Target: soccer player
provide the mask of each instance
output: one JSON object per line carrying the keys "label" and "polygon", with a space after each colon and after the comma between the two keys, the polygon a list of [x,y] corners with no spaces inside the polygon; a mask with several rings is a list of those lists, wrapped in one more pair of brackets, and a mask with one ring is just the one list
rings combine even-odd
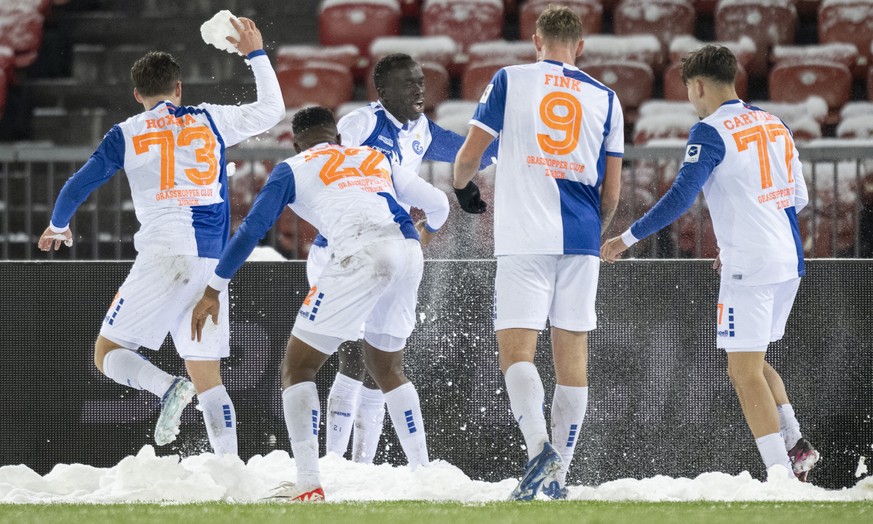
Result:
{"label": "soccer player", "polygon": [[[68,180],[59,194],[49,226],[38,241],[40,250],[58,249],[62,242],[72,245],[73,234],[68,225],[76,209],[90,194],[122,168],[127,175],[137,216],[141,226],[134,239],[138,255],[129,274],[109,308],[95,344],[94,365],[108,377],[125,386],[148,390],[163,400],[154,435],[157,446],[172,442],[178,435],[181,412],[197,392],[211,446],[216,454],[237,454],[236,412],[220,377],[220,359],[229,356],[229,328],[227,304],[218,314],[221,321],[204,331],[202,342],[192,342],[188,333],[190,313],[213,270],[229,236],[230,217],[224,149],[271,128],[285,116],[284,104],[276,75],[263,48],[262,35],[250,19],[231,20],[240,35],[238,40],[227,38],[250,62],[257,85],[258,101],[242,106],[197,105],[181,106],[181,68],[170,54],[152,51],[136,61],[131,70],[135,98],[146,110],[113,127],[85,165]],[[192,380],[172,376],[150,363],[137,349],[141,346],[157,350],[169,332]]]}
{"label": "soccer player", "polygon": [[[464,137],[440,127],[423,114],[425,86],[421,66],[408,54],[391,54],[380,59],[375,66],[373,76],[379,99],[344,116],[337,124],[344,146],[368,146],[383,153],[393,162],[418,174],[423,160],[453,162],[457,152],[464,141]],[[355,341],[342,345],[338,351],[339,371],[329,393],[326,426],[327,451],[344,456],[353,427],[352,461],[372,464],[379,441],[384,421],[384,398],[374,381],[366,372],[359,342]],[[327,239],[319,233],[311,247],[307,263],[307,274],[310,286],[316,286],[320,274],[328,263],[330,252]],[[479,169],[489,166],[496,153],[497,142],[493,142],[485,153]],[[400,204],[409,212],[409,206],[401,199]]]}
{"label": "soccer player", "polygon": [[[367,147],[344,147],[331,111],[321,107],[309,107],[297,113],[291,121],[297,155],[277,165],[245,220],[232,238],[192,316],[192,336],[200,337],[210,315],[214,318],[226,303],[225,290],[229,281],[287,205],[331,239],[331,258],[301,306],[287,346],[282,368],[284,415],[298,472],[296,483],[282,483],[272,498],[294,501],[324,500],[318,464],[318,430],[320,406],[314,377],[325,361],[345,341],[358,339],[360,327],[365,324],[363,350],[366,367],[383,393],[401,445],[412,468],[429,464],[418,393],[403,372],[402,358],[406,340],[414,328],[417,291],[424,270],[420,243],[427,243],[448,217],[449,208],[447,196],[412,172],[391,164],[381,152]],[[417,229],[397,198],[424,210],[428,218]]]}
{"label": "soccer player", "polygon": [[[529,500],[541,489],[552,498],[566,498],[566,477],[587,407],[588,332],[596,327],[595,298],[599,273],[600,236],[611,220],[619,200],[621,161],[624,149],[624,125],[621,107],[614,92],[573,65],[584,47],[580,18],[567,7],[550,6],[539,16],[533,41],[541,61],[533,64],[506,67],[498,71],[480,99],[466,141],[456,159],[453,184],[462,209],[475,213],[486,208],[473,181],[482,152],[494,136],[500,137],[495,186],[494,234],[497,269],[495,288],[495,328],[499,350],[500,368],[504,375],[511,408],[525,439],[529,462],[511,498]],[[542,381],[534,362],[538,332],[545,328],[547,318],[550,323],[556,383],[551,409],[551,441],[543,414],[544,394]]]}
{"label": "soccer player", "polygon": [[788,475],[804,480],[820,456],[801,432],[781,377],[764,359],[768,343],[781,339],[805,268],[797,214],[807,204],[808,196],[796,148],[790,131],[779,118],[740,100],[735,92],[736,58],[726,47],[707,45],[683,58],[681,74],[690,100],[702,120],[691,128],[683,165],[670,190],[645,215],[620,236],[607,240],[602,249],[603,260],[613,263],[624,250],[673,222],[692,205],[701,188],[708,205],[720,251],[713,268],[720,270],[720,287],[717,310],[717,347],[727,351],[729,377],[737,393],[744,414],[766,467],[785,466]]}

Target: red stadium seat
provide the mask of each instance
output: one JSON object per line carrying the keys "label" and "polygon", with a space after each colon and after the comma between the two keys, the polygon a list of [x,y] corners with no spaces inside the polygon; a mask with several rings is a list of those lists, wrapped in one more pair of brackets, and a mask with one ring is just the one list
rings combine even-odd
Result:
{"label": "red stadium seat", "polygon": [[627,60],[647,63],[652,69],[655,74],[660,74],[664,66],[664,55],[661,43],[654,35],[632,35],[626,36],[604,35],[594,35],[586,38],[582,56],[577,59],[577,64],[584,63],[611,62]]}
{"label": "red stadium seat", "polygon": [[710,15],[714,14],[718,0],[693,0],[692,3],[696,13]]}
{"label": "red stadium seat", "polygon": [[369,48],[369,54],[373,65],[381,58],[390,54],[399,53],[407,54],[420,62],[430,62],[439,64],[446,68],[450,66],[455,58],[457,50],[457,44],[448,36],[421,37],[415,36],[402,36],[398,37],[379,37],[372,42]]}
{"label": "red stadium seat", "polygon": [[583,64],[580,68],[586,73],[615,91],[621,104],[627,122],[635,122],[636,111],[642,103],[652,98],[654,81],[654,75],[650,66],[646,63],[635,61],[618,61],[587,64]]}
{"label": "red stadium seat", "polygon": [[841,42],[854,44],[863,58],[859,63],[859,67],[854,70],[856,77],[863,78],[867,65],[873,63],[873,51],[871,51],[871,42],[873,42],[873,4],[868,0],[856,0],[854,1],[830,2],[823,2],[820,7],[818,15],[818,38],[821,43]]}
{"label": "red stadium seat", "polygon": [[[432,62],[420,62],[421,67],[425,78],[425,111],[431,111],[440,103],[448,99],[449,95],[449,75],[445,67],[440,64]],[[369,100],[376,100],[378,96],[373,79],[372,71],[368,76],[367,83],[367,96]]]}
{"label": "red stadium seat", "polygon": [[0,45],[0,71],[5,72],[7,79],[11,76],[15,68],[15,53],[12,48],[4,45]]}
{"label": "red stadium seat", "polygon": [[380,36],[398,35],[400,33],[401,9],[398,1],[386,0],[326,0],[322,3],[319,15],[319,25],[320,41],[322,45],[334,46],[348,44],[355,45],[362,55],[366,53],[372,40]]}
{"label": "red stadium seat", "polygon": [[[687,89],[681,78],[681,63],[675,61],[665,72],[663,77],[664,87],[664,99],[678,101],[688,101]],[[748,76],[744,68],[738,64],[738,68],[735,86],[738,95],[741,99],[746,100],[748,95]]]}
{"label": "red stadium seat", "polygon": [[347,101],[351,100],[354,90],[354,83],[352,75],[348,69],[334,63],[322,62],[307,62],[302,65],[279,70],[277,74],[286,107],[300,107],[311,104],[324,106],[332,109]]}
{"label": "red stadium seat", "polygon": [[29,66],[36,60],[37,54],[42,41],[43,31],[43,17],[38,11],[31,9],[22,9],[14,7],[0,6],[0,46],[6,46],[12,48],[15,52],[15,68],[23,68]]}
{"label": "red stadium seat", "polygon": [[746,35],[756,43],[757,53],[747,69],[751,77],[759,78],[766,76],[768,68],[768,57],[772,45],[793,43],[797,25],[797,13],[793,0],[770,0],[765,3],[754,0],[733,0],[720,2],[716,9],[715,24],[716,36],[717,40],[738,40]]}
{"label": "red stadium seat", "polygon": [[[571,8],[574,12],[578,13],[582,22],[584,36],[600,33],[602,28],[602,18],[603,8],[599,0],[562,0],[560,4]],[[521,7],[520,22],[520,39],[530,41],[530,37],[535,33],[537,19],[549,4],[555,4],[555,0],[529,0]]]}
{"label": "red stadium seat", "polygon": [[743,68],[747,69],[757,50],[754,41],[748,37],[743,37],[737,41],[723,41],[705,42],[698,40],[692,36],[685,35],[678,36],[671,41],[669,49],[669,64],[678,63],[690,53],[708,44],[718,45],[726,47],[736,56],[738,64]]}
{"label": "red stadium seat", "polygon": [[508,64],[532,63],[536,61],[536,50],[532,42],[528,41],[514,41],[496,40],[492,41],[482,42],[471,45],[468,50],[469,61],[471,64],[476,63],[503,61]]}
{"label": "red stadium seat", "polygon": [[461,97],[466,100],[479,100],[488,84],[496,73],[503,67],[520,63],[516,61],[494,60],[490,61],[477,62],[469,64],[464,72],[462,80],[462,90]]}
{"label": "red stadium seat", "polygon": [[652,140],[659,139],[687,139],[691,127],[699,121],[699,117],[694,113],[693,109],[675,110],[668,113],[648,114],[641,110],[640,115],[634,126],[633,143],[637,145],[645,144]]}
{"label": "red stadium seat", "polygon": [[403,18],[412,19],[417,18],[420,16],[422,0],[400,0],[400,4]]}
{"label": "red stadium seat", "polygon": [[688,0],[623,0],[614,11],[614,32],[618,35],[649,34],[656,35],[665,50],[676,35],[687,34],[694,34],[695,12],[693,7]]}
{"label": "red stadium seat", "polygon": [[358,48],[352,45],[332,46],[298,45],[280,46],[276,53],[276,69],[300,67],[307,62],[321,62],[334,63],[350,70],[358,65],[359,55]]}
{"label": "red stadium seat", "polygon": [[850,99],[852,87],[852,76],[850,70],[844,65],[839,63],[820,61],[812,61],[804,63],[790,64],[780,64],[773,68],[768,78],[769,92],[769,98],[774,101],[799,102],[804,100],[811,96],[818,96],[825,100],[832,111],[840,108]]}
{"label": "red stadium seat", "polygon": [[502,35],[503,25],[503,0],[425,0],[421,20],[421,32],[423,36],[448,35],[464,49],[477,42],[499,39]]}
{"label": "red stadium seat", "polygon": [[771,61],[773,65],[792,63],[801,63],[813,61],[819,61],[840,63],[851,69],[857,64],[859,56],[857,49],[854,44],[846,43],[830,43],[819,45],[793,46],[774,46],[771,55]]}

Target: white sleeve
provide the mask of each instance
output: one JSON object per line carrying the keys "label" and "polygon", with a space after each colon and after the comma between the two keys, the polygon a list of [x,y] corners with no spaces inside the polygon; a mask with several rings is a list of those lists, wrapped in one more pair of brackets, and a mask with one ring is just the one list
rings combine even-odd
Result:
{"label": "white sleeve", "polygon": [[257,92],[257,101],[239,106],[204,104],[200,106],[206,109],[212,117],[228,148],[246,139],[264,132],[270,129],[280,122],[285,116],[285,107],[278,79],[266,54],[252,57],[249,61],[255,77]]}
{"label": "white sleeve", "polygon": [[338,121],[337,128],[340,134],[343,145],[355,147],[363,144],[374,130],[377,120],[375,115],[366,107],[354,111],[346,115]]}
{"label": "white sleeve", "polygon": [[397,164],[392,164],[394,184],[399,201],[422,210],[426,216],[426,226],[429,232],[435,232],[445,224],[449,213],[449,202],[445,193],[422,179],[412,171]]}
{"label": "white sleeve", "polygon": [[607,154],[613,154],[613,156],[622,156],[624,152],[624,124],[623,111],[618,96],[613,96],[613,105],[610,124],[610,129],[609,133],[605,139],[605,150]]}
{"label": "white sleeve", "polygon": [[791,171],[795,181],[795,212],[798,213],[807,205],[809,200],[807,187],[806,185],[802,168],[802,164],[799,159],[798,151],[795,146],[794,152],[794,156],[792,159]]}

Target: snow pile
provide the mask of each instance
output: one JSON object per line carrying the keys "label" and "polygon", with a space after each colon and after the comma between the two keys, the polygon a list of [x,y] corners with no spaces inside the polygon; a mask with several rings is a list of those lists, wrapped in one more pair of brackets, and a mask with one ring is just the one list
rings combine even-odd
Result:
{"label": "snow pile", "polygon": [[861,114],[853,116],[845,117],[839,122],[836,132],[838,138],[851,138],[866,139],[873,138],[873,114]]}
{"label": "snow pile", "polygon": [[379,37],[373,40],[369,49],[370,55],[374,60],[395,53],[405,53],[420,61],[432,61],[445,66],[449,65],[458,49],[457,45],[451,37],[443,35],[439,36],[423,36]]}
{"label": "snow pile", "polygon": [[239,21],[229,10],[222,10],[217,13],[209,20],[203,23],[200,28],[201,35],[205,43],[212,45],[217,48],[231,53],[241,54],[234,45],[225,39],[229,37],[239,40],[240,36],[238,31],[232,26],[231,19]]}
{"label": "snow pile", "polygon": [[641,117],[646,116],[650,116],[662,114],[674,114],[681,113],[691,115],[696,117],[696,112],[693,106],[690,102],[671,101],[661,100],[653,100],[643,103],[639,109],[639,114]]}
{"label": "snow pile", "polygon": [[807,139],[822,137],[821,126],[828,114],[827,103],[820,97],[814,96],[801,103],[786,103],[766,101],[754,101],[749,104],[756,106],[782,119],[795,135],[799,135]]}
{"label": "snow pile", "polygon": [[[55,502],[98,503],[164,502],[181,503],[209,501],[258,502],[281,482],[296,479],[295,461],[284,451],[275,451],[265,456],[254,456],[247,464],[235,457],[217,457],[208,453],[180,459],[177,455],[158,457],[151,446],[144,446],[136,456],[128,456],[113,468],[98,468],[82,465],[58,465],[44,477],[21,465],[0,467],[0,503],[42,503]],[[569,486],[569,499],[616,501],[790,501],[840,501],[873,500],[873,477],[862,478],[853,488],[834,491],[782,478],[761,483],[746,472],[735,476],[714,472],[702,474],[693,479],[658,476],[648,479],[620,479],[597,486]],[[352,463],[332,454],[321,459],[322,482],[329,501],[422,500],[476,503],[506,500],[517,479],[507,479],[494,483],[472,480],[456,467],[443,461],[435,461],[431,467],[414,470],[384,464],[376,466]]]}
{"label": "snow pile", "polygon": [[773,46],[772,57],[774,64],[790,64],[807,63],[813,61],[838,62],[850,67],[854,65],[858,55],[858,51],[855,45],[850,43],[828,43],[830,44],[799,46],[779,45]]}
{"label": "snow pile", "polygon": [[624,17],[633,20],[642,20],[648,23],[669,22],[665,19],[671,18],[676,14],[683,10],[693,10],[691,4],[686,0],[660,0],[656,3],[647,0],[623,1],[619,8],[620,8]]}

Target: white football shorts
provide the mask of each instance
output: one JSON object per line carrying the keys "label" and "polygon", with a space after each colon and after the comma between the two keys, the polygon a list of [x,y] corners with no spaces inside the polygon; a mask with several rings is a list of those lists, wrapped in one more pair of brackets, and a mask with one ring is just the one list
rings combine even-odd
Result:
{"label": "white football shorts", "polygon": [[497,267],[494,303],[494,330],[521,328],[540,330],[545,329],[547,318],[553,327],[571,331],[589,331],[596,328],[595,304],[600,264],[599,257],[587,255],[506,255],[497,257]]}
{"label": "white football shorts", "polygon": [[717,347],[729,351],[764,351],[769,343],[780,340],[784,335],[785,327],[795,299],[801,279],[797,278],[774,284],[751,286],[737,284],[723,277],[721,281],[717,309]]}
{"label": "white football shorts", "polygon": [[158,350],[169,332],[179,355],[186,360],[215,360],[229,356],[229,309],[227,288],[220,293],[219,324],[214,324],[211,317],[207,319],[203,329],[201,342],[191,341],[191,320],[193,308],[202,296],[218,262],[217,259],[183,256],[150,257],[138,256],[104,318],[100,333],[104,337],[128,349],[143,347]]}
{"label": "white football shorts", "polygon": [[329,246],[318,246],[313,244],[310,248],[306,264],[306,273],[308,282],[311,287],[316,285],[321,274],[330,261],[330,253]]}
{"label": "white football shorts", "polygon": [[[332,257],[305,299],[299,311],[292,333],[304,332],[298,338],[305,341],[314,339],[305,333],[346,340],[357,340],[360,336],[359,327],[366,322],[366,334],[385,335],[406,340],[414,328],[418,289],[423,274],[423,258],[419,241],[410,239],[398,239],[375,243],[342,260]],[[404,348],[405,343],[395,350]]]}

